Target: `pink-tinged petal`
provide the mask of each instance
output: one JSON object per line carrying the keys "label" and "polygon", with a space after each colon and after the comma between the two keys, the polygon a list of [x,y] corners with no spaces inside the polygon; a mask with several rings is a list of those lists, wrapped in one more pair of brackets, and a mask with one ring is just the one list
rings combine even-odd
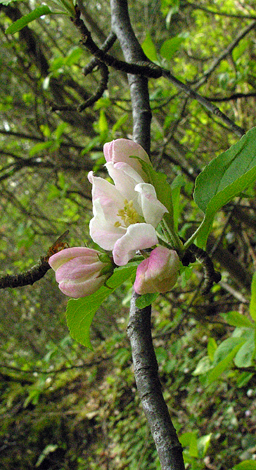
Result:
{"label": "pink-tinged petal", "polygon": [[144,149],[140,145],[136,143],[131,140],[125,139],[118,139],[111,142],[105,144],[103,148],[104,155],[107,162],[117,163],[118,162],[123,162],[128,164],[132,167],[142,176],[143,180],[145,180],[146,176],[142,169],[141,165],[138,160],[134,158],[129,158],[132,156],[138,157],[142,160],[149,164],[151,164],[148,156]]}
{"label": "pink-tinged petal", "polygon": [[121,193],[124,198],[128,200],[132,200],[137,199],[137,195],[135,192],[135,186],[140,183],[144,182],[140,175],[129,165],[125,163],[120,163],[114,164],[110,163],[106,163],[106,167],[110,176],[114,180],[115,188]]}
{"label": "pink-tinged petal", "polygon": [[98,244],[102,248],[105,250],[112,250],[116,241],[124,235],[125,229],[114,225],[118,221],[117,212],[119,208],[117,206],[115,214],[105,214],[102,206],[99,200],[94,201],[94,216],[91,220],[89,225],[90,235],[94,242]]}
{"label": "pink-tinged petal", "polygon": [[122,266],[127,264],[129,260],[133,258],[138,250],[142,249],[146,249],[151,247],[155,245],[158,241],[157,235],[155,230],[153,226],[148,224],[142,223],[138,223],[129,226],[125,234],[115,243],[113,251],[113,255],[114,263],[119,266]]}
{"label": "pink-tinged petal", "polygon": [[74,258],[68,261],[57,269],[56,274],[56,281],[60,283],[63,279],[67,279],[70,281],[74,281],[79,280],[80,283],[89,279],[93,280],[93,279],[98,276],[103,267],[102,263],[98,257],[96,262],[92,261],[90,262],[86,257],[80,256],[81,257]]}
{"label": "pink-tinged petal", "polygon": [[73,248],[68,248],[57,253],[53,255],[49,258],[48,262],[52,269],[55,271],[62,265],[72,259],[76,257],[81,256],[86,257],[87,262],[91,262],[99,260],[98,259],[98,254],[101,254],[94,249],[90,249],[86,247],[71,247]]}
{"label": "pink-tinged petal", "polygon": [[106,280],[106,276],[102,276],[98,278],[93,280],[93,282],[90,280],[85,281],[80,283],[75,283],[69,280],[63,281],[59,283],[59,289],[66,295],[73,298],[80,298],[88,296],[92,294],[98,290],[104,283]]}
{"label": "pink-tinged petal", "polygon": [[136,185],[135,189],[139,194],[138,198],[138,202],[141,207],[143,216],[146,222],[156,227],[163,217],[164,213],[169,212],[166,208],[157,198],[155,188],[151,184],[145,183],[140,184]]}
{"label": "pink-tinged petal", "polygon": [[75,298],[84,297],[90,295],[99,289],[113,272],[113,264],[112,259],[98,251],[84,247],[73,247],[75,248],[66,249],[50,257],[49,263],[56,272],[56,280],[59,284],[60,290],[65,294]]}
{"label": "pink-tinged petal", "polygon": [[118,211],[123,208],[124,203],[124,199],[120,193],[113,184],[99,177],[94,177],[93,172],[89,172],[88,177],[89,180],[92,184],[92,193],[93,205],[96,200],[99,200],[105,215],[113,218]]}
{"label": "pink-tinged petal", "polygon": [[137,269],[135,282],[134,285],[135,292],[141,295],[149,293],[164,293],[169,291],[173,288],[177,281],[179,273],[180,263],[179,258],[176,251],[168,249],[162,246],[159,246],[152,251],[149,257],[141,262]]}

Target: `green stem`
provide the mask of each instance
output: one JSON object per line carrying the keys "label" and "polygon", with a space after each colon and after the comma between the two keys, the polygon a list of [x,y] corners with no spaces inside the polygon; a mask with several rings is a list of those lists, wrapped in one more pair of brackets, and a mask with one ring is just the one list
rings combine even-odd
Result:
{"label": "green stem", "polygon": [[189,239],[184,243],[183,249],[185,252],[194,241],[197,237],[203,226],[205,222],[205,216],[204,218],[200,225],[199,226]]}
{"label": "green stem", "polygon": [[181,254],[184,250],[183,244],[182,243],[179,237],[174,228],[173,226],[172,228],[166,219],[166,217],[163,217],[161,224],[163,231],[164,231],[169,243],[173,246],[172,247],[176,249],[179,254]]}

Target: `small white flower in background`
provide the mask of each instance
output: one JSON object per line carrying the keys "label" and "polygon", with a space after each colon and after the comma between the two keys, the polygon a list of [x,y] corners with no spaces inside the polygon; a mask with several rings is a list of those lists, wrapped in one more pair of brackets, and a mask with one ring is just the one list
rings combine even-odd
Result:
{"label": "small white flower in background", "polygon": [[56,280],[59,284],[60,290],[66,295],[75,298],[81,298],[92,294],[98,290],[113,273],[113,265],[109,256],[96,250],[83,247],[73,247],[61,251],[51,256],[48,261],[53,270],[56,271]]}

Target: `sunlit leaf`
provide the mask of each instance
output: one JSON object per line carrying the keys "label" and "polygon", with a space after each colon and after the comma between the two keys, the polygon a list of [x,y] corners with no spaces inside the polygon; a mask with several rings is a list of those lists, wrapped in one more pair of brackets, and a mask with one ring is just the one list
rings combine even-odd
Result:
{"label": "sunlit leaf", "polygon": [[232,466],[232,470],[256,470],[256,461],[254,460],[244,460],[244,461],[238,464],[233,467]]}
{"label": "sunlit leaf", "polygon": [[146,37],[141,46],[145,54],[151,61],[156,62],[157,62],[158,59],[157,56],[156,48],[152,40],[151,36],[149,32],[146,33]]}
{"label": "sunlit leaf", "polygon": [[201,458],[205,456],[207,451],[210,444],[210,440],[211,440],[212,433],[205,435],[199,438],[198,438],[197,442],[197,446],[199,451],[199,455]]}
{"label": "sunlit leaf", "polygon": [[213,363],[214,355],[214,354],[217,348],[217,344],[215,339],[211,337],[210,337],[208,341],[207,349],[209,358]]}
{"label": "sunlit leaf", "polygon": [[185,39],[184,37],[177,37],[179,36],[168,39],[162,44],[160,51],[160,53],[166,60],[170,60],[177,51],[179,50],[180,46]]}
{"label": "sunlit leaf", "polygon": [[225,322],[232,326],[243,328],[253,328],[254,326],[253,324],[248,318],[238,312],[232,311],[225,314],[221,314],[222,317],[224,318]]}
{"label": "sunlit leaf", "polygon": [[205,244],[213,221],[214,216],[218,210],[236,196],[237,196],[254,182],[256,178],[256,128],[253,128],[236,143],[209,163],[196,179],[196,184],[194,194],[194,199],[198,206],[205,213],[205,218],[197,237],[197,241],[200,247]]}
{"label": "sunlit leaf", "polygon": [[55,141],[47,141],[45,142],[41,142],[36,144],[30,149],[29,154],[31,156],[33,156],[41,152],[46,149],[48,149],[53,146],[54,142]]}
{"label": "sunlit leaf", "polygon": [[51,14],[52,12],[48,6],[44,5],[42,6],[37,8],[28,14],[20,18],[7,28],[6,33],[14,34],[22,29],[31,22],[40,17],[44,15]]}
{"label": "sunlit leaf", "polygon": [[157,298],[159,294],[158,293],[155,293],[151,294],[145,294],[141,296],[136,299],[136,307],[140,308],[140,309],[144,308],[149,305],[153,303],[156,298]]}
{"label": "sunlit leaf", "polygon": [[246,341],[242,346],[237,353],[234,361],[236,366],[239,367],[249,367],[252,365],[252,361],[254,357],[255,353],[255,337],[254,339],[255,334],[254,330],[250,330],[252,331],[249,331],[248,336]]}
{"label": "sunlit leaf", "polygon": [[250,309],[250,314],[253,320],[256,321],[256,271],[253,275],[253,277],[251,287],[251,292]]}
{"label": "sunlit leaf", "polygon": [[70,50],[66,58],[65,63],[65,64],[69,66],[77,62],[84,53],[83,49],[77,46],[76,46]]}
{"label": "sunlit leaf", "polygon": [[238,343],[226,356],[210,371],[207,377],[207,384],[211,384],[212,382],[216,381],[223,372],[228,369],[234,358],[237,352],[241,347],[245,340],[240,339],[242,341]]}

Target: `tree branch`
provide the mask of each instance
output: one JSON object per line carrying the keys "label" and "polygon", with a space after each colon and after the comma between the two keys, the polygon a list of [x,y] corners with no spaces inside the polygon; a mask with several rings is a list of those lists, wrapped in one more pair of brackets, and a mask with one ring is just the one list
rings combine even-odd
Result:
{"label": "tree branch", "polygon": [[0,278],[0,289],[9,287],[13,288],[18,287],[22,287],[28,285],[33,285],[37,281],[41,279],[46,273],[51,268],[48,262],[49,257],[61,250],[66,248],[66,243],[63,243],[62,240],[69,232],[67,231],[61,235],[48,250],[47,255],[43,257],[42,256],[36,265],[35,265],[26,272],[15,275],[6,275]]}
{"label": "tree branch", "polygon": [[[131,75],[140,75],[149,78],[159,78],[163,76],[179,89],[191,98],[196,100],[208,110],[219,118],[230,127],[233,132],[241,138],[245,132],[241,127],[238,126],[214,105],[187,85],[182,82],[175,77],[167,70],[160,67],[147,59],[133,33],[133,41],[136,40],[136,47],[130,50],[126,43],[123,41],[121,45],[126,61],[121,61],[110,55],[105,53],[96,45],[91,36],[90,32],[80,17],[80,11],[76,6],[76,18],[71,18],[74,24],[80,32],[82,39],[82,43],[94,56],[107,65]],[[112,27],[118,38],[118,29],[120,32],[120,36],[127,37],[127,33],[130,29],[125,22],[126,31],[122,31],[118,24],[118,21],[112,20]],[[122,22],[123,18],[121,15],[120,19]],[[140,55],[138,52],[140,47]],[[126,2],[124,2],[125,7]]]}
{"label": "tree branch", "polygon": [[[158,368],[151,335],[151,305],[141,310],[136,307],[135,303],[138,296],[134,293],[131,301],[128,334],[131,344],[135,378],[139,394],[155,443],[161,464],[162,470],[185,470],[182,454],[182,449],[162,394],[161,386],[158,376]],[[150,146],[150,134],[151,114],[148,91],[148,84],[145,76],[136,75],[128,74],[133,112],[133,139],[141,145],[149,154]],[[127,0],[111,0],[112,28],[118,37],[125,59],[128,63],[136,61],[143,61],[145,57],[131,26],[128,11]]]}
{"label": "tree branch", "polygon": [[178,440],[177,435],[169,414],[168,409],[163,397],[160,382],[158,376],[158,367],[153,346],[151,334],[151,307],[149,306],[144,309],[138,309],[135,304],[138,295],[134,294],[131,300],[130,315],[128,329],[128,336],[131,343],[135,377],[138,391],[146,417],[150,426],[152,435],[158,452],[162,470],[185,470],[182,454],[182,448]]}
{"label": "tree branch", "polygon": [[185,5],[186,6],[191,6],[195,9],[198,9],[206,12],[212,15],[222,16],[232,18],[236,18],[240,20],[247,19],[256,19],[256,16],[254,15],[239,15],[221,11],[217,11],[211,10],[202,6],[202,5],[187,1]]}
{"label": "tree branch", "polygon": [[251,30],[255,28],[256,24],[256,21],[253,21],[247,26],[241,30],[237,36],[222,52],[219,57],[216,58],[208,69],[199,80],[197,80],[196,84],[196,88],[198,88],[207,81],[210,76],[213,72],[218,66],[221,62],[224,59],[228,56],[239,43]]}

